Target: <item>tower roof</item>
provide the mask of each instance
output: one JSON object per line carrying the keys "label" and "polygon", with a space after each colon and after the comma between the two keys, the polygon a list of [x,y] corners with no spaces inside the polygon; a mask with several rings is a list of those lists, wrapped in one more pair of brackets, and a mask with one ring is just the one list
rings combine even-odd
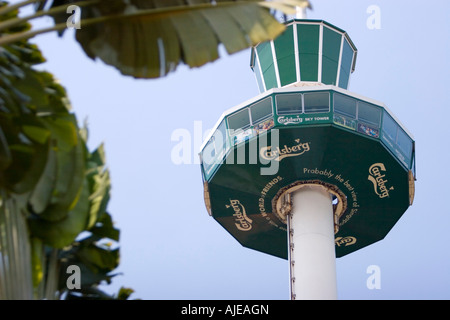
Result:
{"label": "tower roof", "polygon": [[273,88],[279,88],[289,86],[299,86],[323,84],[334,85],[344,89],[348,89],[351,74],[355,69],[357,50],[347,33],[343,30],[323,20],[305,20],[295,19],[286,22],[286,29],[284,33],[274,40],[258,44],[252,50],[250,65],[255,74],[260,92],[266,91]]}

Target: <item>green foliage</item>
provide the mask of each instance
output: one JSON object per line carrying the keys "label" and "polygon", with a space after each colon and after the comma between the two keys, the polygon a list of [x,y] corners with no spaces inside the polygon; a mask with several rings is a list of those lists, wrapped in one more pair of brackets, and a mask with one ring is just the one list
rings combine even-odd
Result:
{"label": "green foliage", "polygon": [[[162,1],[152,0],[94,0],[88,1],[76,0],[45,0],[38,9],[47,6],[54,10],[69,4],[82,6],[80,28],[76,30],[76,39],[88,57],[101,60],[107,64],[116,67],[122,74],[139,78],[156,78],[164,76],[175,70],[181,62],[192,68],[202,66],[219,58],[218,46],[222,43],[229,54],[237,52],[276,37],[284,31],[285,27],[272,16],[269,9],[281,10],[286,13],[295,13],[295,6],[304,7],[309,5],[308,0],[277,0],[273,1],[255,0],[195,0],[191,1],[171,0]],[[56,25],[64,24],[68,16],[58,11],[53,14]]]}
{"label": "green foliage", "polygon": [[[98,285],[100,281],[109,281],[112,277],[109,273],[117,267],[119,260],[119,248],[112,250],[95,244],[107,238],[115,241],[119,241],[119,231],[114,228],[110,215],[106,211],[109,198],[110,185],[109,172],[106,167],[103,145],[93,152],[89,152],[86,145],[87,129],[80,129],[75,116],[71,111],[65,89],[57,83],[50,73],[36,70],[32,66],[45,61],[37,47],[24,40],[0,48],[0,187],[4,195],[4,202],[11,198],[17,205],[14,215],[24,214],[27,220],[31,247],[32,278],[34,287],[40,286],[49,275],[46,266],[49,260],[49,252],[55,249],[59,249],[59,259],[55,262],[64,265],[63,260],[82,267],[83,290]],[[82,232],[90,232],[91,236],[82,240],[76,239]],[[27,30],[28,26],[8,31],[13,32]],[[59,286],[59,291],[65,287]]]}
{"label": "green foliage", "polygon": [[[52,31],[64,30],[67,17],[66,9],[69,4],[82,5],[82,27],[76,33],[76,38],[89,58],[102,60],[118,69],[122,74],[140,78],[157,78],[174,71],[181,62],[191,67],[198,67],[219,58],[218,47],[221,43],[230,54],[278,36],[285,29],[270,13],[269,8],[291,13],[296,6],[309,6],[308,0],[277,0],[273,1],[253,0],[164,0],[35,0],[36,17],[47,14],[53,17],[56,24],[54,28],[35,31],[25,19],[19,19],[17,9],[32,2],[26,0],[14,7],[0,1],[0,215],[0,227],[6,230],[0,237],[0,248],[4,266],[0,273],[6,279],[15,272],[7,260],[18,246],[8,228],[24,220],[28,228],[23,227],[19,237],[27,237],[29,247],[18,255],[13,267],[21,263],[30,263],[30,275],[13,281],[31,282],[35,298],[100,299],[128,299],[134,290],[122,287],[116,296],[109,296],[97,288],[102,281],[110,282],[120,261],[119,249],[116,245],[119,240],[119,230],[114,227],[111,216],[107,211],[111,185],[109,172],[106,166],[103,144],[91,153],[86,147],[87,129],[79,127],[75,116],[71,111],[65,88],[58,84],[51,73],[37,70],[33,67],[45,61],[39,49],[26,40],[37,34]],[[73,264],[81,269],[81,289],[68,289],[66,269]],[[0,297],[8,297],[9,292],[3,292],[0,284]],[[20,296],[27,284],[14,292]]]}
{"label": "green foliage", "polygon": [[[276,36],[283,31],[284,27],[275,20],[266,8],[261,7],[255,1],[235,1],[231,6],[229,2],[217,1],[215,5],[211,5],[206,1],[197,1],[188,6],[182,1],[165,2],[140,0],[128,3],[124,1],[101,1],[98,5],[85,8],[82,12],[82,20],[95,18],[107,15],[120,15],[125,17],[127,12],[136,12],[143,11],[138,15],[131,15],[127,18],[112,20],[83,27],[76,32],[76,39],[90,58],[99,58],[107,64],[115,66],[124,74],[133,76],[137,78],[157,78],[175,70],[180,61],[191,67],[198,67],[219,58],[218,45],[222,42],[229,53],[233,53]],[[117,34],[127,35],[118,39]]]}

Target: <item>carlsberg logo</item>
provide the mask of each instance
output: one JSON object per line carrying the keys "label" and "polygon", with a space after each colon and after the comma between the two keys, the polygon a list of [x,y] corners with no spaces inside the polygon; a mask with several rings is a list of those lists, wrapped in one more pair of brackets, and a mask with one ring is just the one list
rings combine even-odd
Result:
{"label": "carlsberg logo", "polygon": [[271,146],[260,148],[260,154],[261,158],[272,161],[272,160],[276,161],[280,161],[287,157],[299,156],[310,150],[310,146],[309,143],[304,143],[300,142],[300,139],[295,139],[296,145],[290,146],[284,145],[281,149],[279,146],[275,147]]}
{"label": "carlsberg logo", "polygon": [[385,174],[386,170],[385,165],[382,163],[374,163],[369,169],[369,173],[368,180],[371,181],[374,187],[374,192],[381,198],[389,197],[389,192],[393,190],[395,188],[391,187],[390,188],[386,185],[388,181]]}
{"label": "carlsberg logo", "polygon": [[226,205],[226,209],[231,207],[234,211],[233,216],[235,219],[235,224],[237,229],[241,231],[250,231],[252,228],[252,223],[253,221],[247,216],[245,208],[240,202],[239,200],[230,200],[230,205]]}
{"label": "carlsberg logo", "polygon": [[303,121],[303,119],[298,116],[282,116],[278,118],[278,122],[281,124],[286,125],[302,123]]}

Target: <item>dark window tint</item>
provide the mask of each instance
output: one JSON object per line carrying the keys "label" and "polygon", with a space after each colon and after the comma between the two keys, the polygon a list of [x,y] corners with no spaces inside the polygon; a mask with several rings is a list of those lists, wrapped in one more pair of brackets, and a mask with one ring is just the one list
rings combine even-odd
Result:
{"label": "dark window tint", "polygon": [[272,115],[272,101],[271,96],[267,98],[258,102],[250,107],[251,116],[253,125],[254,124],[256,124]]}
{"label": "dark window tint", "polygon": [[231,130],[243,129],[249,126],[250,124],[250,119],[248,110],[247,108],[240,111],[239,111],[232,115],[228,117],[228,125]]}
{"label": "dark window tint", "polygon": [[276,100],[277,112],[279,115],[288,114],[301,114],[302,112],[302,99],[301,94],[280,94],[276,96]]}
{"label": "dark window tint", "polygon": [[370,124],[374,125],[378,127],[380,126],[381,113],[381,109],[380,108],[370,104],[363,102],[359,102],[358,105],[358,119],[367,123]]}
{"label": "dark window tint", "polygon": [[357,102],[355,99],[339,94],[334,94],[333,99],[334,97],[334,111],[338,113],[344,115],[353,119],[356,119],[356,114]]}
{"label": "dark window tint", "polygon": [[318,113],[329,112],[330,109],[329,104],[330,104],[329,100],[329,93],[327,92],[315,92],[313,93],[305,93],[304,96],[304,109],[305,113]]}

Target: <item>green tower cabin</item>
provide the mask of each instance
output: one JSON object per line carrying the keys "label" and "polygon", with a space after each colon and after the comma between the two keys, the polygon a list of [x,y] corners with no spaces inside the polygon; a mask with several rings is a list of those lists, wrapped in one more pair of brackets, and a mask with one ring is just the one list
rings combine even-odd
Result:
{"label": "green tower cabin", "polygon": [[251,63],[261,94],[225,112],[220,118],[200,151],[205,203],[208,213],[244,246],[290,261],[291,299],[336,299],[335,258],[344,256],[383,239],[413,202],[415,174],[415,150],[413,137],[384,103],[348,91],[350,76],[355,68],[357,49],[346,32],[324,21],[296,19],[286,22],[287,30],[274,41],[261,43],[252,49]]}
{"label": "green tower cabin", "polygon": [[260,92],[264,92],[273,88],[281,88],[286,86],[327,84],[347,89],[349,84],[350,75],[355,69],[357,50],[346,32],[324,21],[305,20],[288,22],[285,32],[274,41],[262,43],[252,50],[251,66],[256,76]]}

